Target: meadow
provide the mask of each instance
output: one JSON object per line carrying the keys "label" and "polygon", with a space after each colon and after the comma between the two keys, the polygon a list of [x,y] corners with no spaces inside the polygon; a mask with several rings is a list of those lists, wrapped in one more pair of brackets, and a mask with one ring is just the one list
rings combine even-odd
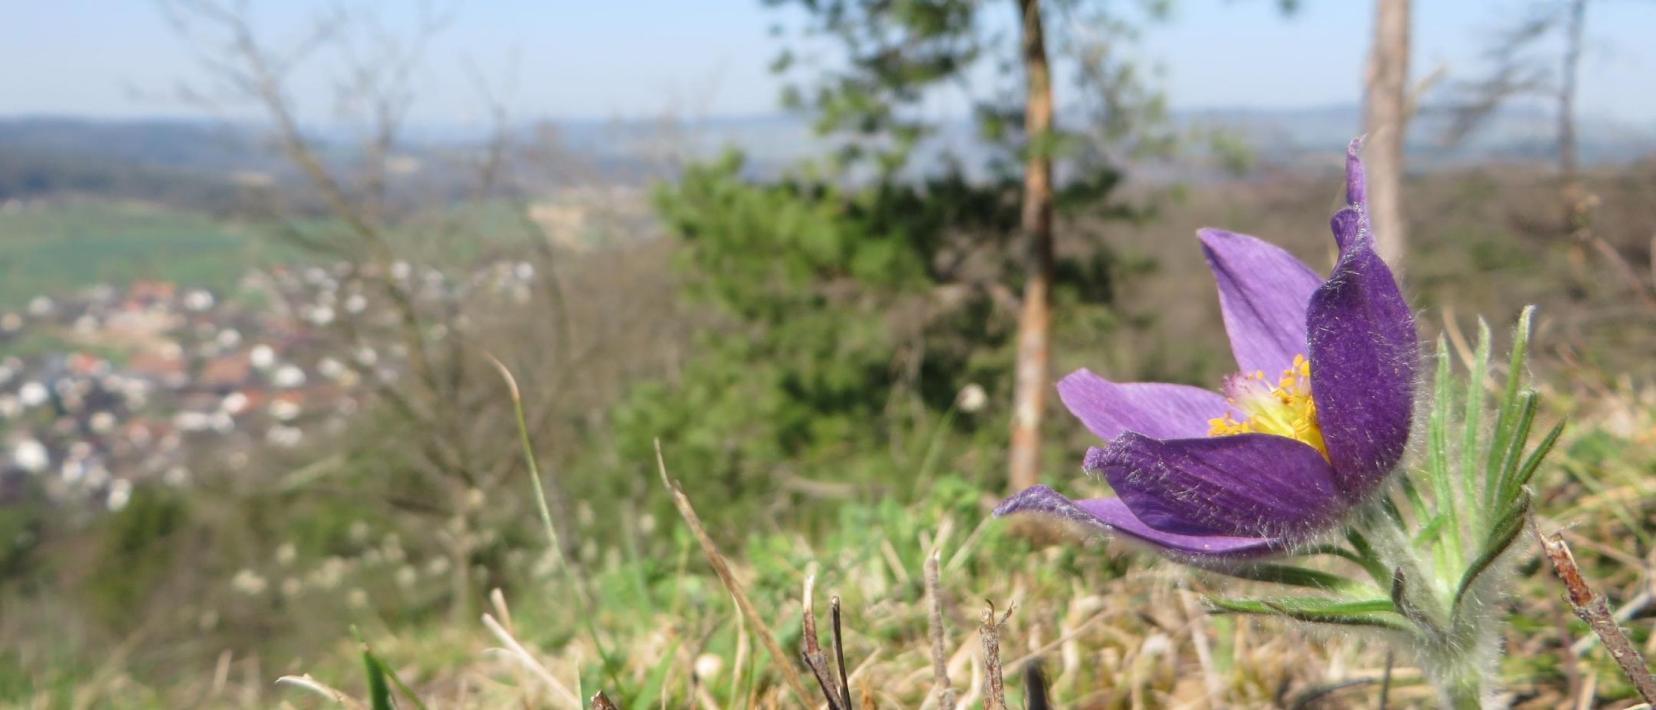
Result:
{"label": "meadow", "polygon": [[[8,517],[16,544],[6,558],[0,696],[30,707],[345,706],[577,706],[600,690],[622,707],[795,707],[824,702],[799,656],[807,600],[826,648],[840,634],[855,706],[937,707],[943,684],[967,707],[985,701],[985,614],[991,612],[1010,705],[1019,706],[1038,685],[1061,707],[1289,707],[1430,706],[1436,698],[1412,660],[1389,655],[1377,635],[1213,611],[1213,595],[1282,590],[1173,565],[1130,543],[1078,537],[1073,530],[990,518],[1003,492],[1006,333],[993,306],[917,316],[916,278],[899,252],[858,253],[856,237],[927,219],[853,193],[835,197],[851,208],[797,215],[829,226],[801,236],[810,263],[788,262],[739,238],[770,228],[743,215],[790,214],[799,193],[745,187],[715,169],[657,194],[666,235],[621,238],[584,251],[514,252],[511,239],[490,238],[481,254],[519,253],[571,294],[550,341],[546,305],[472,313],[471,345],[500,357],[521,382],[522,420],[492,364],[473,361],[456,412],[476,421],[473,455],[494,473],[459,487],[414,476],[407,429],[383,406],[368,410],[348,431],[289,452],[261,451],[250,468],[206,475],[192,488],[143,487],[122,511],[74,522]],[[1443,335],[1458,369],[1470,356],[1480,314],[1495,330],[1497,362],[1519,308],[1539,305],[1530,370],[1543,403],[1536,429],[1568,423],[1533,491],[1537,527],[1560,530],[1639,648],[1656,652],[1651,585],[1656,416],[1649,289],[1650,166],[1593,172],[1587,180],[1602,202],[1593,230],[1620,258],[1549,232],[1551,184],[1525,169],[1430,173],[1409,182],[1416,249],[1402,278],[1427,342]],[[1058,330],[1057,372],[1085,366],[1121,376],[1213,383],[1228,366],[1211,286],[1191,231],[1213,223],[1276,239],[1312,264],[1327,263],[1326,216],[1337,197],[1327,173],[1133,195],[1156,216],[1133,221],[1084,213],[1066,217],[1063,250],[1108,284],[1061,295],[1077,305]],[[144,277],[215,286],[276,248],[210,220],[110,206],[78,206],[68,214],[8,215],[7,263],[53,264],[5,287],[11,299],[103,280]],[[1631,706],[1635,692],[1567,604],[1527,533],[1512,553],[1501,696],[1516,707]],[[1089,486],[1078,466],[1089,437],[1059,412],[1045,445],[1046,482],[1074,494]],[[115,261],[55,260],[66,249],[144,255]],[[499,234],[505,222],[485,215],[475,231]],[[966,404],[966,386],[988,390],[987,403]],[[917,356],[912,374],[890,371]]]}

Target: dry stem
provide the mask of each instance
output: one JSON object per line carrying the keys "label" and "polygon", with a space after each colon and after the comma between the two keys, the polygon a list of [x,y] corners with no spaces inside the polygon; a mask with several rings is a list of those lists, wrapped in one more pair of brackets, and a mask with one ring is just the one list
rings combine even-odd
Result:
{"label": "dry stem", "polygon": [[850,710],[848,703],[842,704],[842,697],[835,679],[828,667],[820,646],[814,614],[814,575],[807,575],[803,591],[803,640],[804,648],[801,652],[802,661],[812,673],[818,682],[819,687],[831,710]]}
{"label": "dry stem", "polygon": [[844,653],[844,646],[842,626],[841,601],[839,595],[832,595],[830,602],[832,625],[832,636],[837,669],[839,673],[839,680],[842,706],[848,710],[852,707],[851,693]]}
{"label": "dry stem", "polygon": [[1006,710],[1004,681],[999,651],[999,632],[1013,611],[1010,605],[1006,613],[997,619],[994,603],[989,602],[980,626],[980,633],[984,647],[986,677],[984,682],[985,696],[985,710]]}
{"label": "dry stem", "polygon": [[1567,599],[1576,615],[1596,634],[1646,703],[1656,704],[1656,682],[1643,657],[1621,630],[1610,610],[1605,598],[1589,587],[1566,542],[1557,534],[1543,535],[1531,520],[1531,529],[1559,579],[1563,582],[1567,592]]}
{"label": "dry stem", "polygon": [[658,438],[654,443],[660,477],[670,493],[675,506],[697,540],[714,572],[735,600],[738,607],[753,628],[773,660],[789,688],[802,703],[810,703],[811,696],[797,670],[763,621],[730,568],[728,563],[709,536],[689,500],[680,487],[668,475]]}
{"label": "dry stem", "polygon": [[948,673],[945,631],[942,616],[942,604],[940,590],[940,552],[935,549],[925,562],[923,578],[929,607],[928,612],[928,622],[931,645],[931,657],[933,668],[934,691],[939,699],[939,710],[952,710],[955,706],[955,694],[950,684]]}

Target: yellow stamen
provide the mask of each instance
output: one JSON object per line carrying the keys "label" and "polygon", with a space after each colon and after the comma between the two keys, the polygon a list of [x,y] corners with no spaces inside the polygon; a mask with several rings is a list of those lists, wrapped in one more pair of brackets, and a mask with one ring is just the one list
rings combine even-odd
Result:
{"label": "yellow stamen", "polygon": [[1230,414],[1210,420],[1210,437],[1251,433],[1265,433],[1294,439],[1316,448],[1326,459],[1328,454],[1317,418],[1315,405],[1311,395],[1309,361],[1302,355],[1296,355],[1291,366],[1282,373],[1274,386],[1268,383],[1263,372],[1240,376],[1227,387],[1227,401],[1244,415],[1240,421]]}

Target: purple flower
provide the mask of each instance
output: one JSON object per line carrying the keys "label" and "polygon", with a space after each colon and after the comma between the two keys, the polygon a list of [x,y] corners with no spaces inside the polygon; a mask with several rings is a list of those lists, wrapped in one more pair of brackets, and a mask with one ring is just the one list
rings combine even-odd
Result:
{"label": "purple flower", "polygon": [[1347,205],[1334,215],[1331,226],[1341,254],[1326,280],[1284,250],[1254,237],[1213,229],[1197,232],[1217,284],[1223,319],[1240,372],[1226,379],[1222,394],[1182,384],[1111,382],[1083,368],[1056,385],[1065,406],[1108,446],[1088,450],[1083,467],[1108,479],[1118,498],[1073,501],[1044,486],[1033,486],[999,505],[996,515],[1037,511],[1135,538],[1172,553],[1195,557],[1242,557],[1280,551],[1337,524],[1350,508],[1374,492],[1401,459],[1410,427],[1418,346],[1412,315],[1388,266],[1373,252],[1358,139],[1347,152]]}

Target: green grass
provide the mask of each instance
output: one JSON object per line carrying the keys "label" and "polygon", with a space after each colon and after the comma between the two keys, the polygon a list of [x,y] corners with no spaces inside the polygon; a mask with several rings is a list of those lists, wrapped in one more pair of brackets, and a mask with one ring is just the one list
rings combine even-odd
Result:
{"label": "green grass", "polygon": [[0,307],[15,308],[37,295],[60,295],[97,283],[123,285],[137,279],[157,279],[216,289],[230,288],[249,266],[292,255],[292,250],[245,227],[221,223],[206,215],[145,206],[93,201],[73,201],[0,214]]}
{"label": "green grass", "polygon": [[[176,210],[160,206],[92,200],[73,200],[0,213],[0,309],[19,309],[36,295],[61,296],[102,282],[120,287],[138,279],[152,279],[228,292],[249,268],[304,260],[309,256],[297,246],[281,239],[273,225],[222,220],[206,214]],[[434,263],[465,264],[503,250],[521,248],[526,237],[525,227],[506,204],[488,203],[452,209],[442,208],[389,231],[388,236],[408,252],[412,259]],[[294,221],[292,227],[308,236],[326,238],[338,224],[329,218]]]}

